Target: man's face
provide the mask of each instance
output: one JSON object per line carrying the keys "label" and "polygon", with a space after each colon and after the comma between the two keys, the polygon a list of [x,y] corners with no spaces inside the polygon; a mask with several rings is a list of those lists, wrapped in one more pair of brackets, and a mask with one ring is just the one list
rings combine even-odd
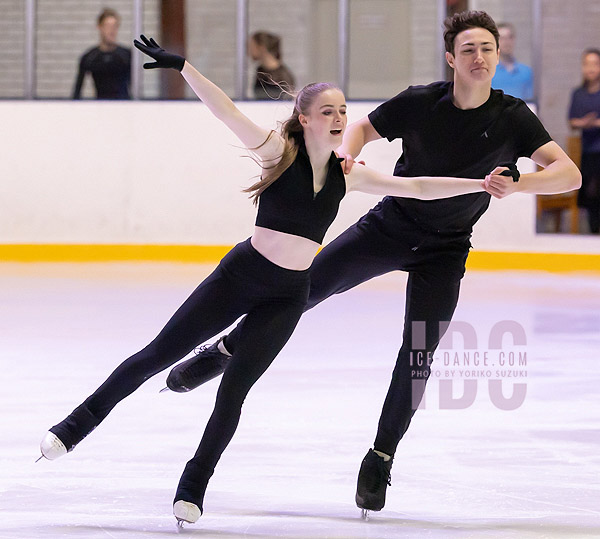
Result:
{"label": "man's face", "polygon": [[100,35],[101,41],[106,44],[111,45],[115,45],[117,42],[117,36],[119,28],[119,22],[117,18],[111,16],[107,16],[98,27]]}
{"label": "man's face", "polygon": [[487,83],[491,84],[499,59],[498,51],[495,39],[492,33],[482,28],[471,28],[457,34],[454,44],[454,54],[446,53],[446,58],[449,64],[454,70],[456,79],[468,84]]}
{"label": "man's face", "polygon": [[247,48],[247,52],[249,57],[254,61],[258,61],[260,58],[260,48],[256,41],[251,37],[248,39]]}
{"label": "man's face", "polygon": [[498,29],[499,33],[499,45],[501,54],[513,57],[514,54],[515,42],[515,37],[511,29],[507,27],[502,27]]}

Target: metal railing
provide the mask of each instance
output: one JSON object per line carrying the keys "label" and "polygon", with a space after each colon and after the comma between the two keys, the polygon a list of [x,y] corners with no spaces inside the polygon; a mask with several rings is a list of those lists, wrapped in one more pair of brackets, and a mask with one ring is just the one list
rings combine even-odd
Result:
{"label": "metal railing", "polygon": [[[236,11],[236,26],[235,99],[246,99],[247,79],[246,73],[248,65],[246,51],[249,17],[249,0],[237,0]],[[25,82],[24,95],[26,99],[34,99],[36,95],[36,24],[37,0],[25,0]],[[338,70],[338,85],[347,94],[349,79],[350,23],[350,0],[337,0],[338,12],[338,39],[337,48]],[[134,54],[132,58],[132,72],[131,91],[133,99],[141,99],[141,58]],[[532,0],[533,20],[533,43],[539,43],[541,35],[541,0]],[[138,35],[142,32],[143,10],[143,0],[133,0],[133,34]],[[538,47],[534,47],[533,69],[536,74],[536,97],[540,78],[541,56]],[[446,0],[438,0],[437,7],[438,28],[441,27],[446,11]],[[445,71],[445,62],[444,55],[440,54],[438,77],[442,81]],[[438,37],[439,49],[443,52],[443,40],[441,30]]]}

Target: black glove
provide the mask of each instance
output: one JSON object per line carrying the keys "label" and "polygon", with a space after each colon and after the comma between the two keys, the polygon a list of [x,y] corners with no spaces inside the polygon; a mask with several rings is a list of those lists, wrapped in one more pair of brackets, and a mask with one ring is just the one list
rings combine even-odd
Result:
{"label": "black glove", "polygon": [[500,175],[507,176],[512,176],[513,180],[513,182],[518,182],[520,178],[520,174],[515,164],[513,163],[504,163],[502,164],[498,165],[502,167],[506,167],[510,170],[501,171]]}
{"label": "black glove", "polygon": [[133,42],[135,47],[155,60],[155,62],[143,64],[144,69],[167,68],[173,68],[180,71],[184,68],[185,59],[178,55],[166,51],[157,44],[153,38],[148,39],[143,35],[139,36],[144,43],[137,40]]}

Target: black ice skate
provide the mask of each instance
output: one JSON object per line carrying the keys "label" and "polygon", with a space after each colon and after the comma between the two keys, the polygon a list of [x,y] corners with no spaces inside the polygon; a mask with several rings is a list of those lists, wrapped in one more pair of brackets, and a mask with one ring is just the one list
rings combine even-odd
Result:
{"label": "black ice skate", "polygon": [[100,422],[89,410],[84,403],[78,407],[66,418],[58,424],[52,427],[45,435],[40,444],[40,449],[43,457],[49,460],[54,460],[73,450],[77,444],[95,428]]}
{"label": "black ice skate", "polygon": [[218,348],[218,344],[223,338],[211,345],[200,347],[195,356],[175,366],[170,372],[166,380],[167,388],[175,392],[188,392],[218,376],[223,373],[231,357],[222,353]]}
{"label": "black ice skate", "polygon": [[362,509],[362,516],[365,520],[368,519],[368,511],[379,511],[385,506],[386,487],[391,484],[391,470],[393,458],[386,462],[374,450],[370,449],[364,458],[361,465],[358,477],[356,497],[355,498],[357,506]]}

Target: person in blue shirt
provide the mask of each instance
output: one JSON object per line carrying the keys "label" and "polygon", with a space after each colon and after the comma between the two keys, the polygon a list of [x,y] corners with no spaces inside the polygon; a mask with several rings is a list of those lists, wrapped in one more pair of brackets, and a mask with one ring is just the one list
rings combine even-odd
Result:
{"label": "person in blue shirt", "polygon": [[578,193],[578,205],[587,209],[590,229],[591,234],[600,234],[600,73],[600,49],[586,49],[582,56],[582,72],[583,80],[582,85],[572,92],[569,114],[569,122],[572,129],[581,129],[582,147],[581,165],[582,179],[582,186]]}
{"label": "person in blue shirt", "polygon": [[496,72],[492,82],[492,87],[496,89],[502,89],[504,93],[530,102],[534,98],[533,73],[531,67],[516,61],[514,54],[515,42],[516,34],[513,25],[509,23],[500,23],[498,26],[499,35],[500,57]]}

